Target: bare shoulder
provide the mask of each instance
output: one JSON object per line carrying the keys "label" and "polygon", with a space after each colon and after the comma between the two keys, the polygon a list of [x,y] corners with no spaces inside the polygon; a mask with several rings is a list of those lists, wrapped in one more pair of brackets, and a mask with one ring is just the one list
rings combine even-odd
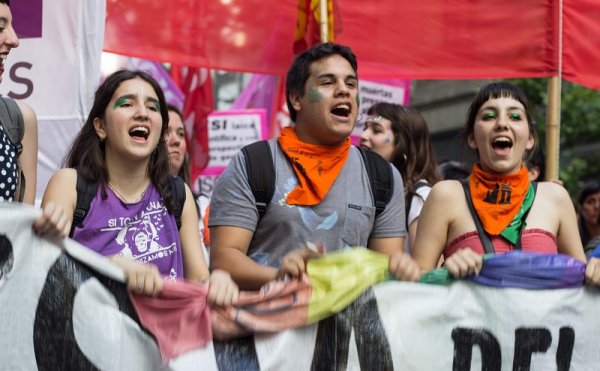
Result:
{"label": "bare shoulder", "polygon": [[434,202],[456,202],[461,199],[459,196],[464,194],[463,188],[462,184],[458,181],[454,180],[444,180],[435,184],[432,188],[427,200],[431,199],[436,200]]}
{"label": "bare shoulder", "polygon": [[62,168],[55,172],[50,179],[48,184],[48,188],[52,187],[57,188],[68,194],[72,188],[74,194],[76,191],[77,173],[75,169],[71,168]]}
{"label": "bare shoulder", "polygon": [[545,201],[557,203],[571,202],[570,196],[567,190],[562,186],[554,182],[539,182],[537,188],[537,196],[543,198]]}
{"label": "bare shoulder", "polygon": [[32,125],[37,125],[37,117],[35,112],[30,106],[23,102],[19,101],[15,101],[20,109],[23,116],[24,121],[26,128]]}

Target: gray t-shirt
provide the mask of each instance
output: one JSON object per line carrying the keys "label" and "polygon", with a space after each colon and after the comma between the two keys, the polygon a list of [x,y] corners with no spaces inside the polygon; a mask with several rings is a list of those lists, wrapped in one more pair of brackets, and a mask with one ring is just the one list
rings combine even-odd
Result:
{"label": "gray t-shirt", "polygon": [[265,214],[257,227],[259,217],[255,205],[255,200],[248,183],[243,152],[237,154],[215,184],[209,219],[209,227],[225,225],[246,228],[254,232],[248,251],[248,257],[265,266],[279,267],[281,259],[289,252],[302,247],[307,242],[323,242],[328,252],[342,249],[351,246],[367,246],[369,237],[401,237],[406,235],[405,224],[403,186],[399,172],[392,165],[394,187],[392,198],[382,213],[375,220],[375,209],[367,172],[361,156],[357,148],[351,147],[349,156],[340,173],[325,197],[320,203],[314,206],[300,206],[288,205],[285,201],[286,195],[297,186],[297,179],[291,165],[275,140],[270,141],[276,172],[276,185],[273,197]]}

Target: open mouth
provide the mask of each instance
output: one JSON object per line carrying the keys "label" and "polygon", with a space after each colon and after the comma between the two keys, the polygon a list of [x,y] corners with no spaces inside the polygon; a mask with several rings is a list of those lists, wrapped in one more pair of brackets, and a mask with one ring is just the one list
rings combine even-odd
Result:
{"label": "open mouth", "polygon": [[349,117],[351,112],[351,107],[350,105],[346,103],[342,103],[337,105],[332,108],[331,113],[337,116],[344,117]]}
{"label": "open mouth", "polygon": [[494,139],[492,143],[492,148],[496,150],[507,150],[511,148],[512,148],[513,144],[512,140],[510,138],[504,137],[499,137],[495,139]]}
{"label": "open mouth", "polygon": [[139,126],[137,127],[133,127],[133,128],[129,130],[129,135],[133,138],[137,138],[147,140],[149,136],[149,132],[148,128]]}

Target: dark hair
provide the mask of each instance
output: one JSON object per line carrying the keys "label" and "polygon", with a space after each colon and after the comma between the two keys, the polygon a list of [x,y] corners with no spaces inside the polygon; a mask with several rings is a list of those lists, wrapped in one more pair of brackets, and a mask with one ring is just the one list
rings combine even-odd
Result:
{"label": "dark hair", "polygon": [[286,102],[290,115],[291,120],[296,122],[297,111],[293,108],[290,96],[291,93],[297,93],[300,97],[304,95],[305,85],[310,75],[310,67],[314,62],[333,55],[339,55],[347,60],[352,67],[355,73],[357,73],[357,62],[356,57],[350,48],[339,44],[329,43],[321,43],[305,51],[297,56],[294,60],[287,73],[286,80]]}
{"label": "dark hair", "polygon": [[10,7],[10,0],[0,0],[0,3],[5,4]]}
{"label": "dark hair", "polygon": [[407,200],[416,194],[415,184],[421,179],[425,179],[432,186],[440,180],[437,170],[437,161],[432,146],[427,124],[420,112],[412,108],[404,107],[398,104],[379,102],[370,107],[368,111],[368,115],[378,115],[391,121],[391,131],[394,136],[395,144],[390,161],[401,173],[405,189],[405,199]]}
{"label": "dark hair", "polygon": [[[160,138],[164,139],[168,124],[168,113],[165,98],[162,90],[154,78],[145,72],[140,71],[120,70],[108,76],[95,92],[94,101],[88,117],[73,143],[64,161],[65,165],[70,168],[76,168],[80,174],[90,182],[97,182],[102,188],[102,197],[106,198],[106,186],[108,182],[108,173],[104,156],[104,143],[97,134],[94,125],[94,119],[98,118],[103,119],[107,108],[115,92],[124,81],[139,78],[149,83],[153,88],[158,98],[162,123]],[[174,199],[169,188],[169,165],[168,154],[162,139],[153,151],[149,162],[147,171],[151,181],[165,201],[168,211],[172,213],[174,209]]]}
{"label": "dark hair", "polygon": [[533,151],[526,164],[527,169],[538,168],[539,170],[539,174],[536,180],[540,181],[544,180],[545,176],[545,156],[542,150],[538,147]]}
{"label": "dark hair", "polygon": [[439,167],[439,171],[441,175],[443,180],[459,180],[466,179],[470,175],[470,171],[466,164],[456,161],[450,161],[441,161]]}
{"label": "dark hair", "polygon": [[593,237],[588,229],[585,221],[583,216],[581,212],[581,208],[585,202],[588,197],[596,193],[600,192],[600,182],[592,180],[585,183],[582,188],[578,196],[577,203],[578,208],[579,212],[578,221],[578,225],[579,231],[584,249],[588,243],[591,239]]}
{"label": "dark hair", "polygon": [[[177,175],[183,179],[186,184],[190,185],[189,164],[187,151],[186,151],[181,167]],[[180,110],[175,105],[171,104],[167,104],[167,109],[169,112],[173,112],[177,114],[180,118],[182,122],[185,123],[183,116]],[[185,133],[186,129],[184,123],[183,127]]]}
{"label": "dark hair", "polygon": [[530,133],[534,139],[534,147],[530,150],[526,151],[526,155],[524,159],[526,161],[536,149],[538,141],[537,133],[533,119],[530,110],[528,100],[524,93],[519,87],[507,82],[495,82],[487,85],[480,89],[471,104],[468,111],[464,134],[465,140],[468,140],[469,136],[474,132],[474,127],[477,115],[482,105],[490,99],[507,98],[511,98],[517,100],[523,105]]}

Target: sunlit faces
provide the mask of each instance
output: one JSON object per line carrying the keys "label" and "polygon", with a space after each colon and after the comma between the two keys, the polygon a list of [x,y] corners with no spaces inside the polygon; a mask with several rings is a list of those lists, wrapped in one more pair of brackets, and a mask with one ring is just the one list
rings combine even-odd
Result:
{"label": "sunlit faces", "polygon": [[19,43],[15,30],[13,28],[12,19],[12,15],[9,6],[5,4],[0,4],[0,81],[2,81],[2,75],[4,71],[4,63],[9,53],[12,48],[18,47]]}
{"label": "sunlit faces", "polygon": [[293,107],[297,111],[296,130],[299,139],[307,143],[322,145],[335,145],[344,141],[350,134],[354,127],[358,113],[357,97],[358,93],[358,82],[356,74],[347,60],[339,55],[332,55],[316,61],[310,65],[310,74],[304,88],[304,92],[302,96],[292,93],[290,97]]}
{"label": "sunlit faces", "polygon": [[599,192],[588,195],[585,199],[582,205],[581,210],[581,214],[585,221],[589,224],[600,224],[600,192]]}
{"label": "sunlit faces", "polygon": [[392,124],[391,121],[380,116],[368,116],[365,122],[365,128],[360,137],[360,145],[377,153],[390,162],[394,150],[395,142],[393,133],[391,128]]}
{"label": "sunlit faces", "polygon": [[524,107],[519,101],[512,98],[503,97],[489,100],[482,105],[477,114],[473,130],[468,137],[468,143],[470,147],[478,151],[480,164],[485,171],[506,174],[511,174],[519,171],[526,151],[532,149],[536,143],[529,128]]}
{"label": "sunlit faces", "polygon": [[177,175],[183,164],[187,148],[184,125],[179,115],[175,112],[169,110],[169,120],[168,129],[166,137],[166,143],[169,155],[170,171],[170,175]]}
{"label": "sunlit faces", "polygon": [[99,137],[105,139],[105,149],[107,156],[114,155],[120,160],[126,159],[129,155],[137,159],[147,159],[159,143],[162,125],[162,120],[158,98],[156,93],[150,84],[141,78],[136,78],[122,82],[113,95],[105,111],[104,119],[94,118],[94,126]]}

